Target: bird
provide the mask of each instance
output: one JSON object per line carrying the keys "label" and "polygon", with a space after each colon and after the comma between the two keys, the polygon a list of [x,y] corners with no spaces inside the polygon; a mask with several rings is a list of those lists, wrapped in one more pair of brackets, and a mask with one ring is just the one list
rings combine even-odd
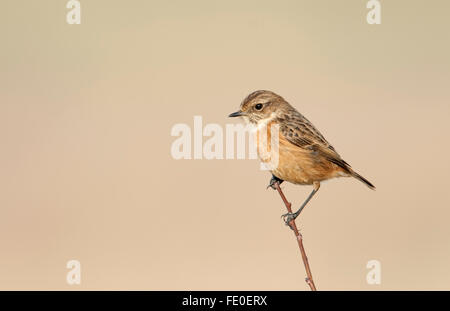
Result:
{"label": "bird", "polygon": [[[322,181],[340,177],[353,177],[362,182],[371,189],[375,191],[375,186],[369,181],[358,173],[345,161],[312,123],[282,97],[274,92],[265,90],[259,90],[251,93],[243,100],[238,111],[230,114],[229,117],[242,117],[244,121],[255,129],[257,135],[261,137],[261,131],[267,131],[267,141],[270,141],[272,125],[278,125],[278,164],[270,169],[272,176],[268,187],[275,189],[275,184],[280,184],[285,181],[298,185],[313,185],[313,190],[296,212],[290,212],[281,216],[287,225],[298,217],[304,208],[318,191]],[[262,158],[260,151],[260,140],[257,138],[258,154],[262,162],[268,160]]]}

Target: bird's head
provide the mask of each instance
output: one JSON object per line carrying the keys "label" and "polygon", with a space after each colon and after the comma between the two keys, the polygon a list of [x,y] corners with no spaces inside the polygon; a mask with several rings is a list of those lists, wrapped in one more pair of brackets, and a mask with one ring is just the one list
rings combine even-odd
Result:
{"label": "bird's head", "polygon": [[246,97],[243,101],[240,106],[240,110],[236,112],[230,114],[229,117],[243,117],[245,121],[255,124],[262,120],[266,120],[270,118],[276,117],[278,114],[286,109],[289,109],[290,105],[280,96],[270,91],[263,90],[259,90],[252,93]]}

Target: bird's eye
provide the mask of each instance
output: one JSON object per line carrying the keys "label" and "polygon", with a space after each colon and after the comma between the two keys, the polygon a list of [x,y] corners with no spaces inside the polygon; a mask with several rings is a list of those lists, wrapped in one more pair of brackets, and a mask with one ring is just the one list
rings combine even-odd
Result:
{"label": "bird's eye", "polygon": [[259,104],[256,104],[255,107],[256,110],[261,110],[263,106],[260,102]]}

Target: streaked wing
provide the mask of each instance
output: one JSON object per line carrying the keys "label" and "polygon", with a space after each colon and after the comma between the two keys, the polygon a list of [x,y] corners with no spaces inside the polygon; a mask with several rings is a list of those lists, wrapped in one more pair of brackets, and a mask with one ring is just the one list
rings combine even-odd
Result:
{"label": "streaked wing", "polygon": [[301,148],[308,150],[321,156],[333,163],[347,170],[350,166],[339,155],[334,148],[312,124],[312,123],[297,111],[292,111],[288,114],[284,115],[280,118],[280,132],[289,142]]}
{"label": "streaked wing", "polygon": [[312,123],[297,111],[295,110],[287,114],[283,115],[280,119],[280,132],[292,143],[302,148],[306,148],[313,145],[319,145],[325,148],[328,148],[334,151],[336,150],[333,147],[323,136],[312,124]]}

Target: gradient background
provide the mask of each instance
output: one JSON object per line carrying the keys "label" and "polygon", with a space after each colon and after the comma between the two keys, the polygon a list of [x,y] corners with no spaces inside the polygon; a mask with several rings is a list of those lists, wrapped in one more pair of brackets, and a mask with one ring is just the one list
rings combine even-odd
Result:
{"label": "gradient background", "polygon": [[[367,25],[366,0],[218,1],[82,1],[82,25],[66,24],[66,0],[30,1],[7,0],[2,2],[0,65],[0,289],[240,290],[307,290],[304,269],[293,234],[279,218],[286,211],[277,193],[265,189],[271,175],[259,170],[257,160],[173,160],[170,153],[172,125],[179,123],[193,124],[193,115],[202,115],[204,123],[227,124],[227,115],[237,109],[244,96],[257,89],[270,89],[280,94],[307,116],[353,167],[377,186],[375,193],[351,178],[326,182],[297,222],[301,229],[317,287],[323,290],[450,290],[449,161],[450,72],[449,1],[382,1],[382,25]],[[366,262],[379,259],[382,271],[381,285],[366,284]],[[66,284],[67,262],[72,259],[81,261],[82,285]],[[283,184],[288,199],[298,207],[312,188]]]}

